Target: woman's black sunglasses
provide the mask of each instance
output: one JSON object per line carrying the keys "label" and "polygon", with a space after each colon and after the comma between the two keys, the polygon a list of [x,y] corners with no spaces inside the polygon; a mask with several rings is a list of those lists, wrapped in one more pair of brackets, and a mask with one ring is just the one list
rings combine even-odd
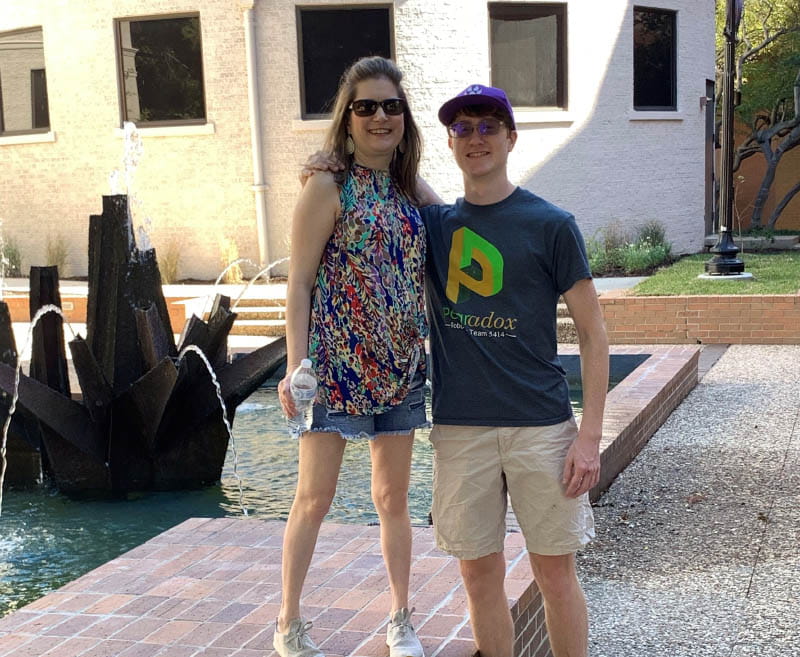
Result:
{"label": "woman's black sunglasses", "polygon": [[373,116],[377,111],[378,106],[382,107],[385,114],[395,116],[403,113],[405,106],[404,100],[400,98],[390,98],[380,101],[369,99],[361,99],[352,101],[349,107],[356,116],[363,117]]}

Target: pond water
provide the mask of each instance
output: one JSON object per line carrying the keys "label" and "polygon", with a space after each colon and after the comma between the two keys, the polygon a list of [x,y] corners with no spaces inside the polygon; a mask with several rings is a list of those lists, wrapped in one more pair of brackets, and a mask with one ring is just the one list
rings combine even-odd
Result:
{"label": "pond water", "polygon": [[[241,516],[238,482],[234,476],[232,453],[229,449],[220,484],[200,490],[158,493],[139,493],[120,498],[89,496],[67,496],[48,488],[6,491],[0,521],[0,617],[59,587],[190,517]],[[251,518],[286,519],[293,497],[296,480],[297,444],[287,435],[275,388],[261,388],[238,407],[233,427],[238,455],[238,473],[242,482],[244,504]],[[374,523],[378,520],[369,496],[369,449],[367,443],[350,444],[345,451],[337,492],[327,520],[344,523]],[[416,432],[411,478],[409,506],[412,523],[426,526],[431,502],[432,452],[426,429]],[[579,413],[581,392],[576,383],[575,363],[562,357],[570,377],[574,407]],[[636,365],[615,376],[618,381]]]}

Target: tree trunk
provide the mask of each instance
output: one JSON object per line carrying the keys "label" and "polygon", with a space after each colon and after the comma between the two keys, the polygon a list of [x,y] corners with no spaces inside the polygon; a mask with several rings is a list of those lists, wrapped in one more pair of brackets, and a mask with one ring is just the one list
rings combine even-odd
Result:
{"label": "tree trunk", "polygon": [[771,187],[774,181],[777,167],[779,160],[773,157],[769,147],[769,141],[764,146],[764,155],[767,166],[756,197],[754,203],[751,219],[751,228],[760,228],[762,225],[762,215],[764,207],[768,198]]}
{"label": "tree trunk", "polygon": [[768,223],[768,228],[773,229],[782,212],[794,196],[800,192],[800,182],[797,182],[787,193],[776,207],[771,216]]}

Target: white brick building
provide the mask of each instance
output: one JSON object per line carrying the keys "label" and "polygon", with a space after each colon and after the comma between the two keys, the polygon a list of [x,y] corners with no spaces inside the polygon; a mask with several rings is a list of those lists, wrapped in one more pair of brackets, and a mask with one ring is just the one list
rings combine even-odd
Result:
{"label": "white brick building", "polygon": [[[323,106],[346,60],[375,51],[393,56],[406,75],[405,84],[425,141],[422,172],[447,201],[456,198],[462,183],[435,115],[440,104],[471,82],[503,84],[514,100],[520,138],[509,163],[513,180],[573,212],[587,237],[614,220],[632,226],[654,218],[662,221],[677,252],[698,251],[702,244],[710,178],[706,98],[714,72],[714,5],[710,2],[667,0],[634,6],[629,0],[568,0],[558,3],[469,0],[360,0],[351,4],[337,0],[79,0],[3,0],[0,10],[0,212],[3,235],[18,244],[25,266],[45,263],[47,239],[68,245],[67,275],[85,275],[88,216],[100,212],[100,195],[110,193],[109,174],[121,166],[123,118],[139,118],[143,149],[131,186],[137,220],[149,219],[152,240],[162,257],[168,248],[181,248],[180,277],[211,279],[220,271],[224,240],[235,242],[239,255],[266,263],[288,255],[287,234],[297,193],[299,164],[321,144],[326,125]],[[183,94],[180,118],[159,107],[145,87],[154,80],[139,59],[162,38],[171,48],[152,56],[156,66],[175,67]],[[195,51],[201,66],[185,65],[180,48]],[[170,95],[158,73],[155,94]]]}

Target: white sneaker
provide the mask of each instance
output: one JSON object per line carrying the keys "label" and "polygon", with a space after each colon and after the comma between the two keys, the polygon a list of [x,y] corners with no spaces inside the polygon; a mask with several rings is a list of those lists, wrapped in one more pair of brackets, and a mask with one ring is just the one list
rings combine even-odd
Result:
{"label": "white sneaker", "polygon": [[297,618],[292,620],[286,633],[280,633],[277,628],[277,622],[273,642],[274,649],[278,652],[281,657],[324,657],[323,653],[318,649],[308,633],[312,626],[312,622],[306,622],[301,618]]}
{"label": "white sneaker", "polygon": [[411,623],[410,619],[414,609],[401,608],[390,617],[387,629],[387,634],[386,643],[390,650],[389,657],[424,657],[423,649]]}

